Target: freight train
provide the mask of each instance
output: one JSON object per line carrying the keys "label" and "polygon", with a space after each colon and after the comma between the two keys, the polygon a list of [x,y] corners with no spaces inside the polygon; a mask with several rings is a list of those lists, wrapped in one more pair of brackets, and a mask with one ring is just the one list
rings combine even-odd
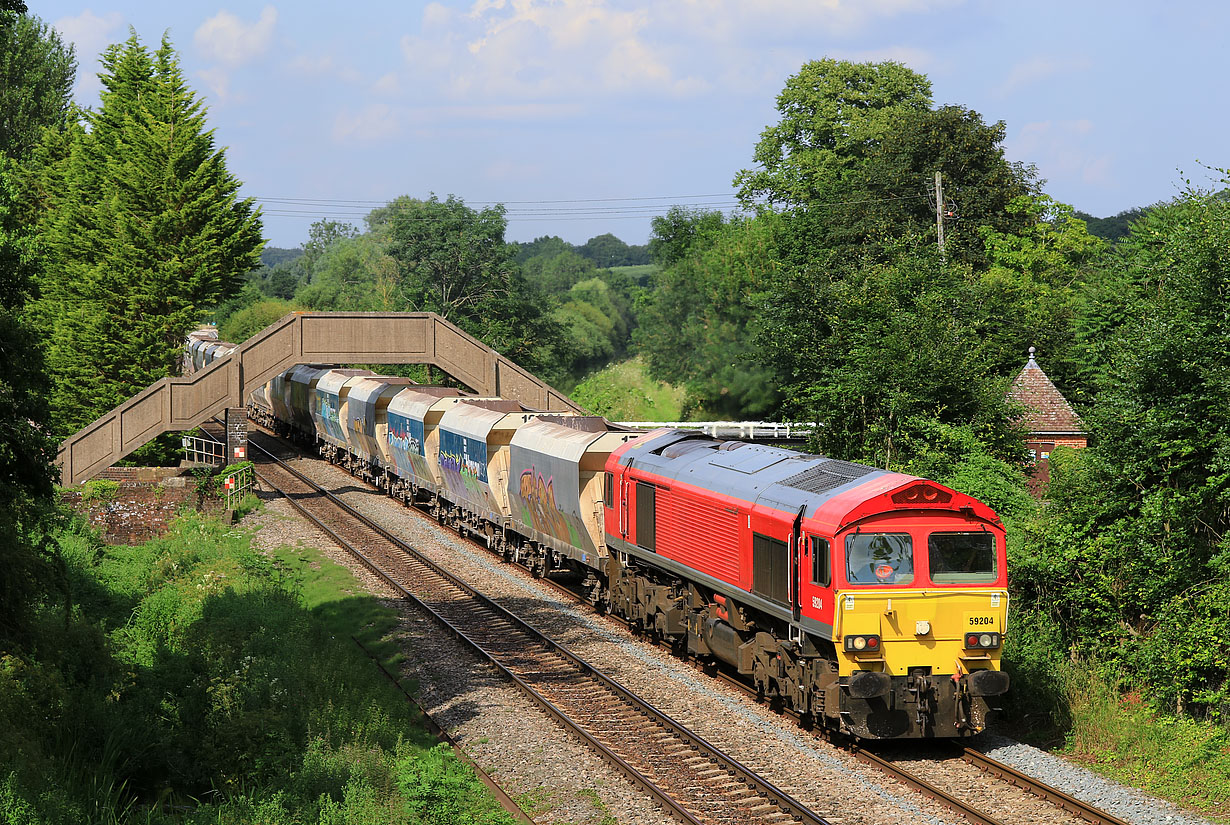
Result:
{"label": "freight train", "polygon": [[983,730],[1010,680],[1000,668],[1008,605],[1004,527],[988,505],[930,480],[759,444],[719,440],[679,429],[631,430],[597,417],[543,413],[506,399],[469,397],[452,388],[426,386],[361,370],[305,365],[286,371],[253,394],[248,411],[256,421],[304,443],[335,463],[539,576],[572,573],[591,605],[624,618],[639,631],[671,643],[679,653],[734,670],[759,692],[817,724],[863,739],[968,737]]}

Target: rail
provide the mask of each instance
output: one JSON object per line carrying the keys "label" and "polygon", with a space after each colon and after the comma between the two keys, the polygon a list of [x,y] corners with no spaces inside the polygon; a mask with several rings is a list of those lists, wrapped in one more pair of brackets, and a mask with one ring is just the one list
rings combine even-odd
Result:
{"label": "rail", "polygon": [[[597,670],[564,647],[434,563],[256,443],[252,445],[275,463],[261,465],[260,477],[365,566],[494,665],[525,694],[683,823],[764,823],[768,825],[828,825],[826,821],[755,773]],[[351,540],[329,525],[313,506],[326,504],[347,515],[346,524],[361,524],[365,532]],[[304,489],[289,493],[269,476],[270,467]],[[374,557],[385,542],[398,552],[395,556]]]}

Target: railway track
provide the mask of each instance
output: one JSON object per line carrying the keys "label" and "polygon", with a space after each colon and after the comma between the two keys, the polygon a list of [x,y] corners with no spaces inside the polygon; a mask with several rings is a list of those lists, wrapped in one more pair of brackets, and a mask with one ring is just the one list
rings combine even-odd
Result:
{"label": "railway track", "polygon": [[423,556],[264,448],[264,437],[250,442],[261,481],[284,495],[291,504],[376,575],[487,659],[523,692],[679,820],[694,825],[793,825],[828,825],[827,820],[810,811],[774,785],[736,761]]}
{"label": "railway track", "polygon": [[[1129,825],[1125,821],[1105,812],[1034,779],[974,749],[956,745],[955,756],[993,777],[1047,801],[1070,814],[1095,825]],[[856,744],[839,738],[827,737],[824,732],[816,731],[816,736],[824,736],[836,745],[853,754],[856,758],[941,804],[969,821],[986,825],[1002,825],[1002,821],[984,812],[974,805],[951,794],[904,768]],[[496,662],[497,666],[508,674],[518,686],[540,704],[551,703],[551,691],[545,688],[541,693],[535,691],[535,684],[519,679],[514,671],[506,669]],[[714,674],[743,694],[754,697],[756,693],[744,683],[719,670]],[[565,585],[546,579],[537,579],[538,583],[547,585],[578,602],[582,601],[579,595]],[[622,764],[612,763],[636,783],[645,787],[641,778],[635,777],[624,768],[635,768],[624,759]],[[561,672],[544,670],[538,673],[546,683],[554,681]],[[741,771],[751,774],[746,768],[739,767],[721,770],[729,777],[739,777]],[[480,650],[484,656],[491,657],[476,643],[481,641],[478,634],[473,640],[462,634],[466,641]],[[364,558],[362,554],[355,554],[358,559],[384,579],[383,573],[373,567],[371,562]],[[652,784],[651,777],[660,775],[661,768],[655,769],[651,767],[643,779]],[[401,544],[396,538],[389,535],[372,523],[371,528],[385,535],[387,540],[399,545]],[[525,624],[493,604],[494,609],[508,616],[510,621],[521,625]],[[772,822],[791,822],[787,814],[777,819],[765,819],[759,821]],[[347,505],[338,501],[337,505],[344,508],[358,518],[364,518]],[[637,747],[645,742],[639,738],[640,734],[634,734],[629,737]],[[284,445],[283,440],[261,433],[274,444]],[[798,819],[792,821],[811,822],[825,822],[812,815],[812,819]],[[574,692],[573,703],[584,699],[584,694]],[[798,715],[789,711],[780,711],[785,715],[798,721]],[[617,732],[621,724],[616,717],[611,717],[614,721],[612,728]],[[749,787],[754,787],[757,783],[753,781],[735,780]],[[673,807],[654,792],[649,791],[671,810]],[[288,496],[293,504],[303,512],[300,501]],[[607,616],[611,620],[627,627],[625,622],[614,616]],[[734,820],[719,819],[699,821],[758,821],[754,820]],[[565,657],[575,662],[580,661],[565,651]],[[600,742],[591,742],[604,755]],[[558,718],[557,710],[548,709],[549,713]],[[696,742],[704,742],[698,736],[690,735]],[[305,513],[310,520],[320,522],[309,513]],[[467,591],[473,592],[467,585],[457,583]],[[671,721],[667,726],[683,729]],[[346,546],[339,536],[334,535],[334,539]],[[573,726],[567,721],[560,719],[571,730]],[[801,806],[791,800],[793,806],[802,811]],[[561,703],[567,698],[566,691],[561,696]],[[590,736],[582,735],[583,739],[590,743]],[[325,497],[330,494],[316,487]],[[333,530],[325,526],[326,531],[333,535]],[[641,726],[633,729],[643,731],[645,727]],[[493,646],[498,646],[498,641],[492,640]],[[617,705],[603,705],[604,709]],[[670,647],[665,643],[658,643],[664,647]],[[424,519],[430,519],[425,514],[421,514]],[[257,448],[270,455],[264,448]],[[408,547],[405,552],[414,553]],[[545,644],[554,645],[548,639]],[[739,796],[732,799],[742,799],[746,797]],[[717,751],[705,743],[710,750]],[[675,767],[668,762],[671,770]],[[425,564],[435,567],[425,560]],[[636,717],[623,717],[629,720]],[[773,787],[766,782],[768,789]],[[636,716],[641,717],[639,709]],[[515,650],[511,655],[516,658]],[[531,578],[527,570],[526,577]],[[305,482],[315,487],[314,483]],[[719,774],[708,774],[715,777]]]}

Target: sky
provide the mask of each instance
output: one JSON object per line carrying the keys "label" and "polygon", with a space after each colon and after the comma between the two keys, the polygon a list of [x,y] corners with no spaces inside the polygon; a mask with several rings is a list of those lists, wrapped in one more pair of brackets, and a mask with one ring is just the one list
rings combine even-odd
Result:
{"label": "sky", "polygon": [[456,195],[475,208],[504,203],[510,241],[557,235],[576,245],[607,231],[632,244],[647,242],[653,217],[676,205],[727,210],[736,206],[731,180],[749,166],[760,132],[779,118],[774,104],[788,77],[809,60],[898,61],[930,77],[935,105],[962,105],[1006,126],[1005,155],[1036,166],[1049,196],[1099,217],[1173,198],[1186,184],[1212,188],[1220,177],[1205,167],[1230,167],[1228,88],[1217,69],[1230,25],[1230,3],[1117,0],[472,0],[468,2],[251,2],[27,0],[29,10],[75,45],[79,66],[75,97],[83,106],[98,106],[98,55],[107,45],[128,39],[130,28],[152,49],[167,34],[192,87],[203,97],[229,168],[261,207],[270,245],[297,248],[322,217],[361,225],[365,212],[398,196]]}

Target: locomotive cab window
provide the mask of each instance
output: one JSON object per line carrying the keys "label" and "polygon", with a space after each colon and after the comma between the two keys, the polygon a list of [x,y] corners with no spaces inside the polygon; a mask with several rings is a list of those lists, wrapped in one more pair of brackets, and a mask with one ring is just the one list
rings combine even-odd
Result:
{"label": "locomotive cab window", "polygon": [[931,578],[934,583],[993,583],[997,578],[997,559],[994,535],[987,532],[968,533],[932,533],[928,539],[928,554]]}
{"label": "locomotive cab window", "polygon": [[831,583],[831,554],[830,543],[826,538],[810,537],[810,548],[812,559],[812,583],[828,588]]}
{"label": "locomotive cab window", "polygon": [[914,583],[914,568],[912,538],[909,534],[861,533],[847,536],[845,541],[846,557],[846,579],[851,584],[876,585],[900,585]]}
{"label": "locomotive cab window", "polygon": [[614,492],[613,475],[609,472],[604,472],[604,503],[607,508],[614,508]]}

